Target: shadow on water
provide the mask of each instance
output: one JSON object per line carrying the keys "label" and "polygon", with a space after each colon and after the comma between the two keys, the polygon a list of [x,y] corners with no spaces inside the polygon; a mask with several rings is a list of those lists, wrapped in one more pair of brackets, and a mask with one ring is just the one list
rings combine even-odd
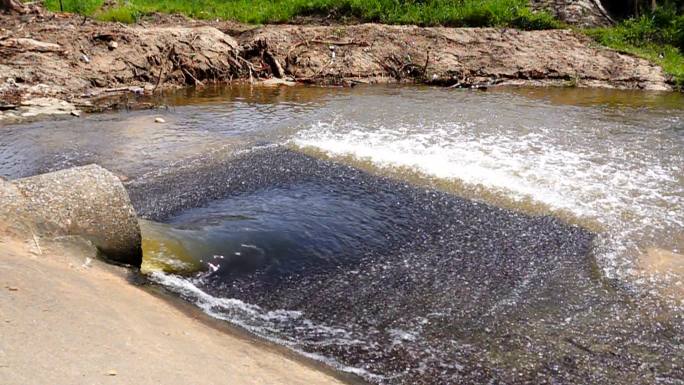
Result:
{"label": "shadow on water", "polygon": [[[339,368],[361,375],[370,381],[389,384],[490,383],[642,384],[682,379],[682,322],[661,312],[642,312],[625,293],[604,284],[591,255],[591,233],[548,216],[529,216],[385,178],[281,148],[271,147],[234,156],[227,167],[204,166],[181,176],[130,186],[132,198],[141,213],[166,222],[205,246],[193,257],[202,259],[203,271],[184,278],[157,274],[152,277],[218,318],[226,319],[260,335],[311,355],[333,358]],[[173,192],[165,201],[145,202],[145,197],[160,196],[159,191]],[[182,198],[190,190],[197,194]]]}

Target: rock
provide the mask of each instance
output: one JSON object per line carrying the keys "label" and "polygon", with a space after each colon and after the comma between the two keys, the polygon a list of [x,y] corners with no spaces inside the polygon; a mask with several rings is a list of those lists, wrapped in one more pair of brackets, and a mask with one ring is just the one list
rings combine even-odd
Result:
{"label": "rock", "polygon": [[137,217],[128,195],[120,180],[112,173],[97,165],[87,165],[16,180],[3,187],[0,182],[0,214],[32,221],[38,233],[53,236],[75,235],[89,240],[111,260],[140,267],[142,261],[141,236]]}
{"label": "rock", "polygon": [[159,117],[155,118],[155,123],[164,123],[166,122],[163,118]]}
{"label": "rock", "polygon": [[608,13],[601,3],[601,1],[595,0],[530,0],[531,5],[534,10],[541,10],[549,12],[559,19],[570,24],[586,27],[603,27],[611,25],[614,22]]}
{"label": "rock", "polygon": [[80,117],[81,116],[81,112],[78,110],[74,110],[70,112],[71,115],[76,117]]}
{"label": "rock", "polygon": [[39,52],[62,52],[63,48],[58,44],[43,42],[28,38],[11,38],[0,41],[0,47],[13,49],[26,51]]}
{"label": "rock", "polygon": [[116,370],[112,369],[111,369],[107,371],[106,375],[109,376],[116,376],[118,374]]}
{"label": "rock", "polygon": [[269,79],[264,80],[259,84],[266,86],[272,87],[283,86],[292,86],[296,85],[296,82],[286,79],[275,78],[271,78]]}
{"label": "rock", "polygon": [[110,41],[108,44],[108,46],[109,50],[113,50],[117,48],[118,47],[118,43],[115,41]]}
{"label": "rock", "polygon": [[66,101],[49,97],[41,97],[22,101],[17,111],[22,117],[35,117],[41,115],[60,115],[80,113],[74,105]]}
{"label": "rock", "polygon": [[19,290],[18,287],[12,286],[6,286],[6,288],[10,291],[17,291]]}

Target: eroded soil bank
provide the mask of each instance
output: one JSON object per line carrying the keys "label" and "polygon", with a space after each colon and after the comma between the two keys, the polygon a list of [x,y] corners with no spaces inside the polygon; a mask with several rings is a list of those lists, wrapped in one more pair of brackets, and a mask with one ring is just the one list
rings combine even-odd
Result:
{"label": "eroded soil bank", "polygon": [[319,26],[271,25],[256,28],[229,22],[207,22],[163,15],[133,26],[99,22],[72,15],[54,14],[40,10],[28,15],[0,15],[0,115],[31,117],[49,110],[53,114],[78,114],[78,109],[91,110],[105,108],[129,99],[131,95],[150,94],[166,88],[191,85],[201,86],[211,82],[250,81],[268,79],[338,85],[385,82],[417,82],[459,87],[486,87],[494,85],[562,85],[659,90],[671,90],[670,80],[661,68],[646,61],[597,46],[590,38],[568,30],[529,31],[489,28],[430,28],[370,24],[339,26]]}

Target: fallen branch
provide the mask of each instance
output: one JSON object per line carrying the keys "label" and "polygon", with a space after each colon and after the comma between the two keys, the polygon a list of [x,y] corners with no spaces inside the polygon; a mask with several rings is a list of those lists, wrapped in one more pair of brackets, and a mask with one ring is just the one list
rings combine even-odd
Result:
{"label": "fallen branch", "polygon": [[144,93],[144,88],[140,87],[132,86],[128,86],[130,87],[124,87],[108,88],[104,90],[103,91],[103,92],[108,93],[113,93],[126,92],[137,93],[139,94]]}
{"label": "fallen branch", "polygon": [[21,13],[26,13],[27,9],[21,1],[15,0],[0,0],[0,9],[10,12]]}
{"label": "fallen branch", "polygon": [[275,56],[266,49],[263,54],[266,62],[271,68],[272,74],[278,78],[282,78],[285,76],[285,72]]}
{"label": "fallen branch", "polygon": [[187,69],[183,68],[181,68],[181,71],[186,74],[191,78],[192,78],[195,83],[195,86],[199,86],[203,85],[203,83],[190,73]]}
{"label": "fallen branch", "polygon": [[430,49],[429,46],[426,55],[426,59],[425,63],[423,67],[423,77],[426,78],[427,78],[427,71],[429,63],[430,57]]}
{"label": "fallen branch", "polygon": [[[161,82],[164,71],[164,68],[165,64],[169,57],[172,51],[175,50],[175,46],[172,46],[166,55],[163,55],[160,61],[160,73],[159,73],[157,81],[154,87],[152,93],[156,92],[157,89]],[[166,61],[163,59],[167,59]]]}
{"label": "fallen branch", "polygon": [[48,43],[28,38],[9,38],[0,40],[0,48],[9,49],[19,53],[26,52],[40,52],[44,53],[51,52],[61,53],[65,51],[60,45],[52,43]]}

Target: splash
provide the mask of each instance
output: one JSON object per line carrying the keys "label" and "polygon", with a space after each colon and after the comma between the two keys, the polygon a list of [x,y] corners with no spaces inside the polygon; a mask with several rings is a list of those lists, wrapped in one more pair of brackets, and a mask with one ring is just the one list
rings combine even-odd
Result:
{"label": "splash", "polygon": [[636,273],[636,258],[650,247],[660,247],[679,252],[684,244],[682,233],[684,226],[684,189],[681,178],[684,159],[681,149],[677,150],[676,143],[668,143],[666,133],[623,127],[624,131],[631,130],[629,136],[606,133],[613,125],[605,123],[589,129],[569,129],[539,125],[506,128],[487,121],[490,127],[483,128],[482,122],[445,122],[387,127],[382,124],[361,124],[340,119],[319,123],[299,132],[292,140],[291,144],[304,149],[314,149],[339,160],[349,157],[369,163],[381,170],[410,169],[432,178],[457,182],[461,186],[474,187],[505,196],[515,204],[529,200],[540,203],[557,212],[571,212],[576,218],[598,222],[604,230],[597,241],[598,258],[605,275],[610,278],[625,278]]}
{"label": "splash", "polygon": [[[307,341],[300,336],[314,336],[328,345],[361,345],[365,342],[356,338],[352,333],[340,328],[335,328],[317,324],[303,317],[303,312],[279,309],[268,311],[257,305],[247,303],[237,299],[216,297],[209,294],[198,287],[202,284],[203,277],[189,278],[154,270],[148,276],[152,281],[179,295],[184,299],[194,304],[208,315],[240,327],[266,340],[286,347],[305,357],[321,362],[342,372],[353,374],[374,382],[382,382],[387,377],[368,371],[363,368],[345,365],[331,357],[303,350],[301,346],[312,341]],[[293,337],[292,330],[296,330],[299,337]]]}

